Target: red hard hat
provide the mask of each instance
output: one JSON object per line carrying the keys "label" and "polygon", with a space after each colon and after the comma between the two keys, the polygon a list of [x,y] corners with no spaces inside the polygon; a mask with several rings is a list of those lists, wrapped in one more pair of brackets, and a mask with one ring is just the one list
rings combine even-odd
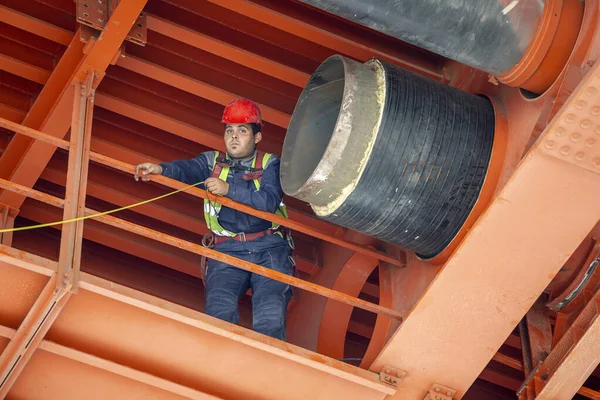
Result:
{"label": "red hard hat", "polygon": [[240,124],[255,123],[262,126],[262,121],[260,109],[255,103],[247,99],[242,98],[231,101],[224,109],[222,120],[221,122],[225,124]]}

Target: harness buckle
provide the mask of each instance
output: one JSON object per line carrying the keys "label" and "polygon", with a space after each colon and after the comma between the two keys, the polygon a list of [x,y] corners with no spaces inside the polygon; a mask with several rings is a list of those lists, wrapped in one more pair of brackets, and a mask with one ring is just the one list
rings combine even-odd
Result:
{"label": "harness buckle", "polygon": [[288,244],[293,251],[295,249],[295,245],[294,241],[292,237],[291,230],[288,228],[284,228],[283,231]]}
{"label": "harness buckle", "polygon": [[213,232],[209,232],[205,234],[204,235],[201,242],[201,243],[203,247],[209,248],[211,249],[215,247],[215,235]]}

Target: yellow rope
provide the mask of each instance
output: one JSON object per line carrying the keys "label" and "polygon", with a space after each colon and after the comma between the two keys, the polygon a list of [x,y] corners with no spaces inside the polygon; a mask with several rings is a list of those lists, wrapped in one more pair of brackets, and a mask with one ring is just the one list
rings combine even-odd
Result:
{"label": "yellow rope", "polygon": [[1,229],[0,233],[22,231],[47,227],[69,223],[98,217],[118,212],[153,202],[172,195],[186,190],[204,183],[203,181],[187,186],[154,198],[146,200],[133,204],[115,209],[86,216],[65,220],[48,223],[8,229]]}

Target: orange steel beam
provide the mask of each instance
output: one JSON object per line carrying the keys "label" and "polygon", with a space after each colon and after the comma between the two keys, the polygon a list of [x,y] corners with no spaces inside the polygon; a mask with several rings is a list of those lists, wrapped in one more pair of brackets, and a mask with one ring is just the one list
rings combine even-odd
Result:
{"label": "orange steel beam", "polygon": [[303,88],[308,81],[310,75],[290,67],[273,61],[269,59],[247,51],[217,39],[200,33],[150,14],[146,16],[148,29],[189,45],[206,51],[226,59],[253,69],[281,80],[295,85]]}
{"label": "orange steel beam", "polygon": [[57,276],[54,272],[29,312],[21,324],[9,343],[0,356],[0,399],[4,399],[29,360],[39,345],[42,339],[70,297],[70,293],[61,289],[57,288]]}
{"label": "orange steel beam", "polygon": [[[311,226],[303,222],[295,221],[294,218],[299,218],[301,214],[289,212],[290,220],[270,213],[259,211],[250,207],[223,197],[216,197],[200,189],[192,188],[185,192],[201,199],[209,198],[223,205],[275,223],[337,245],[397,266],[403,266],[403,261],[380,252],[358,244],[334,237],[325,233],[316,226]],[[0,127],[12,130],[35,138],[39,141],[67,150],[68,146],[66,141],[11,122],[0,118]],[[134,166],[94,152],[90,152],[90,160],[132,175],[135,170]],[[174,189],[180,189],[188,185],[162,176],[151,176],[152,181]]]}
{"label": "orange steel beam", "polygon": [[[331,289],[266,268],[190,242],[173,237],[151,229],[147,228],[107,215],[95,217],[96,221],[104,223],[126,231],[200,255],[223,262],[241,269],[285,283],[304,290],[376,313],[380,313],[401,321],[403,316],[396,311],[359,299]],[[0,187],[7,190],[11,190],[56,207],[64,208],[64,200],[58,198],[12,182],[0,179]],[[95,210],[85,208],[85,215],[99,214]]]}
{"label": "orange steel beam", "polygon": [[[171,393],[192,399],[207,400],[216,400],[220,398],[193,389],[152,375],[87,353],[46,340],[42,340],[37,349],[62,357],[112,373],[165,391]],[[10,339],[15,336],[16,331],[10,328],[4,326],[0,326],[0,337],[4,337]]]}
{"label": "orange steel beam", "polygon": [[411,53],[409,49],[402,51],[402,55],[393,55],[386,51],[383,51],[375,40],[367,44],[362,36],[357,35],[351,39],[322,28],[315,24],[303,20],[301,15],[287,15],[286,5],[281,2],[270,2],[268,7],[262,5],[252,1],[244,0],[206,0],[217,5],[276,28],[316,43],[361,61],[365,61],[374,56],[411,70],[416,71],[437,80],[442,80],[442,65],[429,60],[425,61],[417,55]]}
{"label": "orange steel beam", "polygon": [[[97,40],[87,54],[83,54],[83,44],[76,33],[73,37],[67,50],[27,116],[24,125],[44,131],[58,137],[65,137],[69,127],[66,115],[72,110],[73,90],[71,82],[84,79],[88,75],[94,74],[96,78],[95,82],[96,86],[103,77],[105,71],[119,49],[130,29],[142,10],[147,0],[122,0],[117,7]],[[55,148],[46,144],[37,143],[29,138],[16,135],[0,159],[0,170],[5,178],[32,187],[47,164]],[[15,196],[11,193],[3,192],[0,196],[0,203],[6,204],[18,209],[24,200],[23,196]]]}
{"label": "orange steel beam", "polygon": [[0,69],[15,75],[32,81],[37,83],[44,84],[48,81],[51,73],[41,68],[29,64],[20,60],[1,53],[0,54]]}
{"label": "orange steel beam", "polygon": [[6,105],[0,103],[0,117],[8,120],[12,122],[21,123],[24,119],[26,117],[26,113],[22,111]]}
{"label": "orange steel beam", "polygon": [[[460,399],[566,261],[600,219],[600,155],[596,144],[600,138],[600,63],[596,63],[546,129],[536,144],[525,156],[513,174],[449,261],[443,267],[374,363],[371,370],[379,371],[385,366],[393,366],[408,373],[397,396],[407,399],[422,399],[433,383],[437,382],[456,390]],[[469,362],[456,362],[469,353]]]}
{"label": "orange steel beam", "polygon": [[542,386],[536,398],[542,400],[565,400],[572,399],[600,362],[600,290],[591,299],[572,325],[546,358],[535,377],[536,386]]}
{"label": "orange steel beam", "polygon": [[[273,61],[230,44],[152,15],[147,14],[147,25],[149,29],[189,45],[206,51],[271,76],[299,87],[304,87],[311,75],[285,65]],[[49,23],[18,12],[0,5],[0,21],[23,29],[61,44],[68,44],[73,34]]]}
{"label": "orange steel beam", "polygon": [[46,38],[57,43],[67,46],[71,43],[73,37],[73,33],[25,14],[19,12],[2,5],[0,5],[0,22],[2,22]]}
{"label": "orange steel beam", "polygon": [[[201,81],[193,79],[187,76],[139,58],[126,55],[118,60],[117,65],[132,71],[179,89],[222,105],[225,105],[239,96]],[[288,126],[291,116],[274,108],[259,104],[263,119],[284,128]]]}
{"label": "orange steel beam", "polygon": [[[291,399],[345,399],[358,396],[362,399],[383,399],[387,395],[395,393],[395,389],[380,383],[378,375],[298,347],[219,320],[167,301],[82,272],[79,295],[71,297],[70,306],[64,310],[65,316],[57,321],[51,335],[62,344],[89,342],[110,353],[110,361],[123,363],[144,359],[143,365],[157,372],[152,374],[164,378],[170,375],[193,383],[196,389],[204,387],[227,398],[248,398],[257,393],[266,399],[279,399],[286,396]],[[10,247],[0,245],[0,261],[47,276],[56,271],[57,263]],[[128,320],[127,329],[117,329],[109,320]],[[221,362],[197,362],[217,359]],[[169,359],[169,365],[165,368],[165,359]],[[269,391],[264,391],[265,385],[269,385]],[[294,385],[294,390],[290,392],[290,385]],[[235,376],[235,385],[230,384]]]}
{"label": "orange steel beam", "polygon": [[[206,146],[216,150],[225,151],[225,146],[223,140],[222,133],[217,134],[181,121],[158,112],[104,93],[96,93],[96,105],[105,109],[163,130],[189,140]],[[261,147],[264,151],[277,154],[281,153],[281,143],[266,140],[262,142]]]}
{"label": "orange steel beam", "polygon": [[[75,83],[75,95],[71,127],[69,152],[63,220],[66,221],[82,217],[84,214],[86,193],[93,113],[94,90],[92,88],[94,75],[88,74],[86,81]],[[82,245],[83,221],[77,221],[73,223],[65,224],[61,237],[58,270],[59,279],[57,283],[58,288],[76,293],[78,289]]]}

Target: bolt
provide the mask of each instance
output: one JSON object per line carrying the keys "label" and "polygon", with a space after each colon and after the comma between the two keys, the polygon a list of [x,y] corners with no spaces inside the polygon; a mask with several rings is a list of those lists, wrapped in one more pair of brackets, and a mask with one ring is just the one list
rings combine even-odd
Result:
{"label": "bolt", "polygon": [[436,387],[435,390],[436,392],[440,392],[440,388],[438,387]]}
{"label": "bolt", "polygon": [[548,374],[542,374],[541,377],[542,380],[546,381],[548,378]]}
{"label": "bolt", "polygon": [[452,392],[448,391],[446,394],[449,396],[453,395],[452,394]]}
{"label": "bolt", "polygon": [[597,90],[593,87],[589,87],[589,88],[585,90],[585,94],[588,96],[592,96],[596,94]]}
{"label": "bolt", "polygon": [[402,374],[399,372],[397,372],[396,375],[398,378],[402,378],[401,377]]}
{"label": "bolt", "polygon": [[386,373],[388,374],[392,371],[390,369],[386,369],[385,372]]}

